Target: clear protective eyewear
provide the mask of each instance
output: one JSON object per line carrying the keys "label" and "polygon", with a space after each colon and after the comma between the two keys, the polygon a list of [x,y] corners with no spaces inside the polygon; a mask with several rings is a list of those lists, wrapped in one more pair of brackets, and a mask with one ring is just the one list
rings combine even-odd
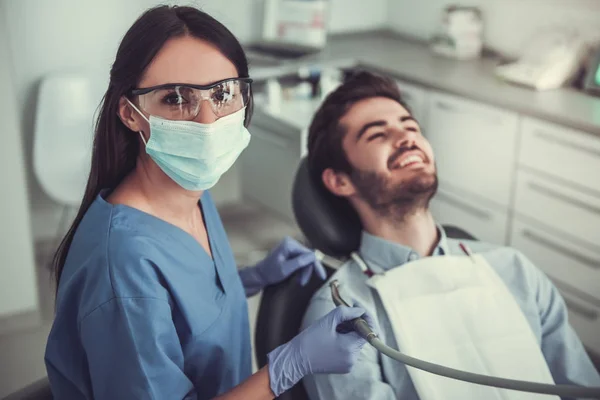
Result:
{"label": "clear protective eyewear", "polygon": [[247,106],[251,95],[251,88],[252,78],[230,78],[207,85],[201,85],[173,83],[131,90],[131,95],[138,96],[139,105],[142,110],[150,115],[170,120],[181,120],[190,121],[196,118],[204,101],[208,102],[214,114],[220,118],[234,113]]}

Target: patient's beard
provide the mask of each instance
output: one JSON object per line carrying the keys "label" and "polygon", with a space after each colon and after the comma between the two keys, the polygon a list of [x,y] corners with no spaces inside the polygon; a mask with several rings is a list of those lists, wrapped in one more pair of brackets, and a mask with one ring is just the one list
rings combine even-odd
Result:
{"label": "patient's beard", "polygon": [[408,180],[393,184],[389,183],[387,177],[371,171],[362,171],[355,168],[351,174],[351,179],[363,200],[378,214],[382,217],[387,218],[392,218],[399,222],[404,221],[407,217],[420,211],[427,210],[431,199],[436,193],[438,186],[438,180],[436,172],[419,174]]}

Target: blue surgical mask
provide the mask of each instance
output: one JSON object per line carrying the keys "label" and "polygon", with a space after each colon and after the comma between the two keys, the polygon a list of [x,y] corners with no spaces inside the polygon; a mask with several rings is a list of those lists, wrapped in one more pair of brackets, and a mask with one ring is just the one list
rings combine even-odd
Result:
{"label": "blue surgical mask", "polygon": [[134,105],[130,103],[134,109],[148,121],[150,126],[150,139],[146,142],[140,131],[140,135],[145,144],[147,153],[166,175],[186,190],[195,191],[207,190],[214,186],[225,172],[229,170],[242,152],[248,146],[250,139],[250,134],[244,125],[245,113],[245,108],[227,116],[221,118],[210,124],[206,124],[190,121],[173,121],[151,116],[149,120]]}

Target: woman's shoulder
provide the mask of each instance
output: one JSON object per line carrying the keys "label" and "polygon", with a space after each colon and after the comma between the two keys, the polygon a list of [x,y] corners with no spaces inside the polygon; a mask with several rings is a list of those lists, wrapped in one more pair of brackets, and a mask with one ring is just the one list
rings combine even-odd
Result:
{"label": "woman's shoulder", "polygon": [[89,287],[107,286],[103,291],[110,292],[113,297],[144,296],[157,297],[157,289],[161,298],[167,298],[163,290],[159,290],[154,286],[160,286],[160,268],[164,265],[165,249],[171,245],[164,241],[171,240],[160,228],[149,223],[137,211],[116,207],[97,207],[93,205],[87,212],[78,229],[70,248],[66,268],[86,280]]}
{"label": "woman's shoulder", "polygon": [[77,250],[87,256],[96,257],[125,259],[134,258],[156,248],[161,242],[160,238],[164,235],[164,231],[160,225],[151,220],[154,218],[134,208],[117,205],[111,205],[99,197],[89,208],[82,219],[78,227],[71,246],[71,252]]}
{"label": "woman's shoulder", "polygon": [[[197,271],[199,262],[204,258],[191,237],[179,228],[140,210],[127,206],[110,204],[100,197],[90,208],[82,221],[71,247],[69,257],[70,268],[82,272],[91,280],[109,283],[115,297],[141,296],[150,292],[153,297],[158,291],[165,295],[163,288],[165,282],[170,282],[192,268]],[[202,204],[206,213],[217,213],[214,204],[209,194],[205,193],[202,198]]]}
{"label": "woman's shoulder", "polygon": [[139,234],[128,234],[120,229],[115,229],[108,239],[106,253],[106,267],[112,288],[115,297],[146,297],[168,299],[168,293],[161,283],[164,279],[162,270],[166,264],[164,253],[161,249],[161,243],[153,237]]}

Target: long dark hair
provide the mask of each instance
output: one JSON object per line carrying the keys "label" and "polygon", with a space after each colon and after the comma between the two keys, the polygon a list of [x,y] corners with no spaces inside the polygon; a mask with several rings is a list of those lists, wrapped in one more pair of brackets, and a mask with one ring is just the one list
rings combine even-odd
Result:
{"label": "long dark hair", "polygon": [[[61,242],[53,258],[52,266],[56,281],[57,291],[64,265],[75,233],[85,214],[101,190],[106,188],[113,189],[134,169],[139,150],[139,137],[131,133],[118,116],[120,99],[137,86],[146,68],[163,46],[167,40],[188,35],[209,42],[234,64],[240,77],[248,77],[248,63],[241,44],[225,26],[207,14],[193,7],[173,6],[158,6],[143,13],[126,33],[119,47],[110,72],[110,82],[101,104],[94,137],[90,172],[83,199],[75,219],[66,235]],[[252,95],[247,107],[245,124],[248,125],[252,114]]]}

